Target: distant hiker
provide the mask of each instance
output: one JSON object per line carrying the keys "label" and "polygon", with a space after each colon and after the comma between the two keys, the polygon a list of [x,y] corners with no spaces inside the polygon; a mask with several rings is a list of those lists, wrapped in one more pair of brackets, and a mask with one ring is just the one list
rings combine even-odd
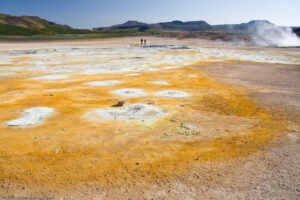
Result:
{"label": "distant hiker", "polygon": [[144,45],[146,45],[146,39],[144,39]]}
{"label": "distant hiker", "polygon": [[141,46],[143,43],[143,38],[141,38]]}

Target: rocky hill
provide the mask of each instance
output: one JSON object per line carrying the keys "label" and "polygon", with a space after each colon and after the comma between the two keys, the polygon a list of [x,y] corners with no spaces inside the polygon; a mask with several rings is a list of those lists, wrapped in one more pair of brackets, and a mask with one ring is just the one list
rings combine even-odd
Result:
{"label": "rocky hill", "polygon": [[114,25],[116,26],[106,27],[94,28],[94,30],[106,31],[110,30],[127,29],[134,29],[142,31],[149,29],[160,31],[202,31],[209,30],[211,29],[211,25],[204,21],[194,21],[184,22],[176,20],[177,21],[168,22],[164,22],[152,24],[143,23],[143,22],[134,21],[130,21],[123,23],[125,24]]}
{"label": "rocky hill", "polygon": [[45,35],[68,34],[75,34],[88,33],[92,31],[79,29],[74,29],[66,25],[63,25],[57,24],[35,16],[22,16],[18,17],[5,14],[0,14],[0,35],[20,35],[24,36],[35,35]]}

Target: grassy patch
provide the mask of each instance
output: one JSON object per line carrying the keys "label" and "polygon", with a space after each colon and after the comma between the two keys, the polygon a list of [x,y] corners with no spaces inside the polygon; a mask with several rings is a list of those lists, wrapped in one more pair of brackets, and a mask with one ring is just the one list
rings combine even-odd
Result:
{"label": "grassy patch", "polygon": [[0,14],[0,19],[5,18],[10,16],[6,14]]}
{"label": "grassy patch", "polygon": [[40,34],[40,32],[36,30],[26,28],[18,26],[16,26],[8,24],[4,24],[0,23],[0,35],[5,35],[14,36],[16,35],[27,36]]}

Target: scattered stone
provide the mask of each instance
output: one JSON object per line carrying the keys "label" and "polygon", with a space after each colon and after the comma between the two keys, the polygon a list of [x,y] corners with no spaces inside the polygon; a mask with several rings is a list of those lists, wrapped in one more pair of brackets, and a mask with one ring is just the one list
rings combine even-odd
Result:
{"label": "scattered stone", "polygon": [[129,101],[118,101],[118,103],[117,104],[110,106],[113,107],[121,107]]}
{"label": "scattered stone", "polygon": [[182,135],[190,136],[191,135],[198,135],[200,134],[200,130],[199,127],[193,124],[182,123],[180,128],[176,129],[176,133]]}
{"label": "scattered stone", "polygon": [[189,107],[193,105],[189,104],[181,104],[178,106],[183,107]]}
{"label": "scattered stone", "polygon": [[146,103],[149,105],[155,105],[155,101],[151,100],[147,100]]}
{"label": "scattered stone", "polygon": [[170,121],[173,122],[177,122],[175,119],[171,118]]}
{"label": "scattered stone", "polygon": [[162,138],[166,138],[174,136],[170,133],[164,133],[163,136],[159,137]]}
{"label": "scattered stone", "polygon": [[181,127],[183,127],[190,130],[197,129],[198,129],[198,126],[197,126],[193,124],[183,123],[182,122]]}
{"label": "scattered stone", "polygon": [[42,95],[45,96],[53,96],[53,94],[44,94],[46,95]]}

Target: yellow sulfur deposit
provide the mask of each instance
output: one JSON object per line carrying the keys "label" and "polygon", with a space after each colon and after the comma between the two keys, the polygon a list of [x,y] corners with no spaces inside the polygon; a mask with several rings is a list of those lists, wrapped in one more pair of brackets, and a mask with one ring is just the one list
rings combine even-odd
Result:
{"label": "yellow sulfur deposit", "polygon": [[[262,147],[266,145],[275,137],[287,130],[287,124],[281,116],[273,111],[263,109],[246,97],[247,91],[217,82],[195,67],[213,63],[208,60],[202,62],[186,56],[195,56],[198,50],[177,50],[155,53],[150,49],[131,57],[106,50],[96,55],[89,48],[80,50],[59,49],[66,56],[61,56],[57,53],[41,55],[7,57],[11,63],[0,66],[7,67],[3,72],[9,72],[9,67],[21,67],[17,74],[0,77],[0,179],[16,183],[44,185],[51,187],[71,186],[95,182],[105,185],[115,185],[136,180],[150,181],[181,176],[191,165],[210,160],[231,159],[255,153]],[[103,118],[89,119],[86,114],[97,109],[111,109],[119,101],[129,101],[124,106],[139,103],[147,104],[160,109],[165,115],[150,125],[141,119],[107,119]],[[22,111],[34,107],[46,107],[54,109],[54,113],[35,125],[23,127],[15,127],[4,125],[8,121],[19,118],[23,115]],[[126,88],[142,89],[146,95],[137,97],[129,97],[119,96],[111,91]],[[161,90],[173,90],[185,92],[190,95],[183,98],[165,98],[154,95]],[[123,84],[108,85],[100,87],[95,87],[85,84],[86,82],[116,80]],[[71,75],[55,80],[40,80],[31,78],[53,74],[66,74]],[[185,123],[192,124],[199,129],[195,132],[181,126]],[[176,68],[162,69],[167,66],[177,66],[176,63],[186,62],[190,64]],[[140,62],[138,56],[143,57],[144,52],[153,59]],[[170,84],[159,85],[150,83],[153,81],[166,81]],[[127,71],[123,71],[127,62],[135,66]],[[125,74],[138,72],[140,76],[125,76]],[[165,63],[161,56],[171,56]],[[146,63],[145,70],[137,70]],[[169,63],[179,56],[179,61]],[[101,73],[102,66],[108,67]],[[39,71],[44,66],[48,66],[45,70]]]}

